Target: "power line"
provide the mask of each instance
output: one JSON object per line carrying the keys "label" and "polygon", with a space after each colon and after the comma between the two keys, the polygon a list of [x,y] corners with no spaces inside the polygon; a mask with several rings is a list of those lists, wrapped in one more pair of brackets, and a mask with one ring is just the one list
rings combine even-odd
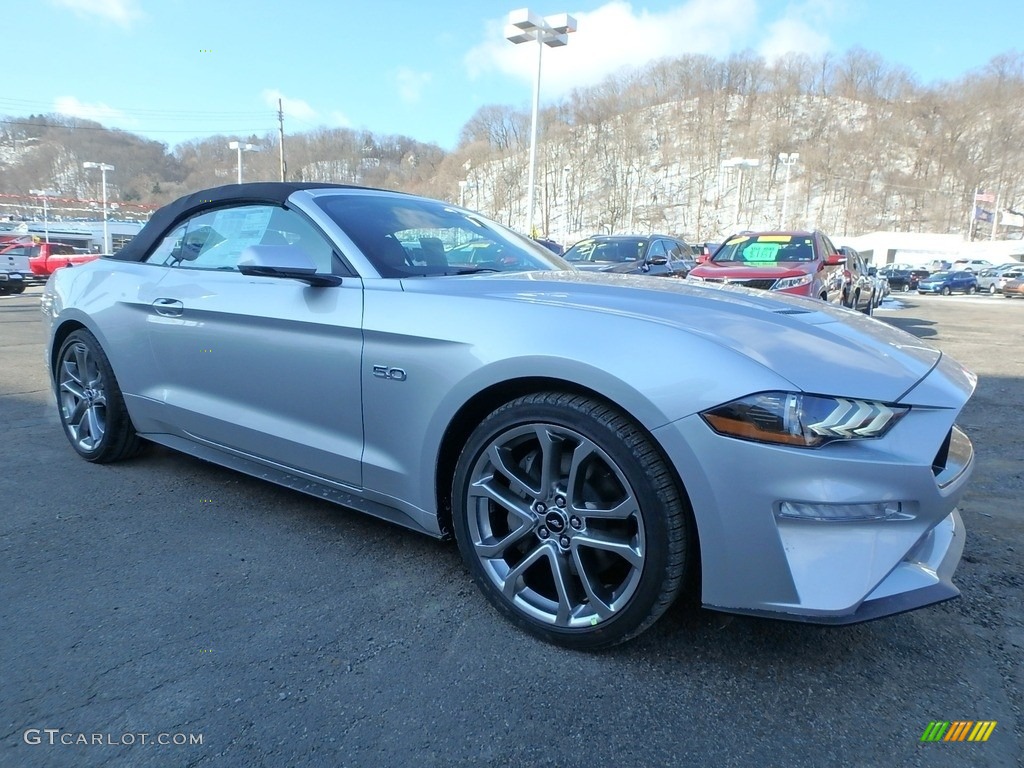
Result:
{"label": "power line", "polygon": [[[103,104],[103,108],[119,115],[147,117],[159,117],[182,116],[186,118],[196,118],[217,117],[232,118],[264,116],[271,110],[249,111],[213,111],[191,110],[171,110],[140,108],[133,108],[123,109]],[[30,109],[34,111],[40,109],[50,113],[61,113],[55,101],[46,102],[0,97],[0,108],[7,109]]]}
{"label": "power line", "polygon": [[[164,129],[137,131],[122,128],[98,126],[82,126],[74,125],[70,126],[0,119],[0,124],[29,127],[74,130],[78,131],[83,130],[132,133],[143,137],[148,134],[185,134],[189,135],[210,134],[211,130],[209,126],[205,126],[191,129],[184,129],[170,130]],[[265,125],[254,128],[218,128],[212,133],[225,133],[248,134],[272,131],[271,127]]]}

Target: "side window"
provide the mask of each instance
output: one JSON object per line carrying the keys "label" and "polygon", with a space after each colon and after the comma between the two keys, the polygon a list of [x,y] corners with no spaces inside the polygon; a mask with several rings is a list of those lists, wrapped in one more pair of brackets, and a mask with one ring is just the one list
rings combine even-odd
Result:
{"label": "side window", "polygon": [[658,257],[668,258],[668,254],[665,247],[665,242],[659,239],[654,241],[653,241],[648,251],[647,259],[650,259]]}
{"label": "side window", "polygon": [[145,263],[167,266],[179,261],[181,257],[181,249],[186,227],[182,225],[176,228],[157,245],[145,259]]}
{"label": "side window", "polygon": [[690,251],[689,247],[684,244],[672,241],[663,241],[668,253],[669,260],[674,262],[685,259],[687,255]]}
{"label": "side window", "polygon": [[307,221],[298,213],[282,208],[264,205],[247,205],[213,210],[195,216],[169,234],[147,258],[147,262],[191,269],[224,270],[236,270],[244,249],[253,245],[293,245],[302,248],[316,265],[318,272],[331,273],[333,264],[333,249],[330,243]]}

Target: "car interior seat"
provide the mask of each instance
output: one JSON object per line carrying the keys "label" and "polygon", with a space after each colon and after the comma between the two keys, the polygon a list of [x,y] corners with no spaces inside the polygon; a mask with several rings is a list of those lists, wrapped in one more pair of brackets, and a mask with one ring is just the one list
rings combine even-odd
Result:
{"label": "car interior seat", "polygon": [[445,254],[443,243],[441,239],[436,237],[420,237],[419,241],[424,262],[429,266],[434,266],[447,267],[448,263]]}
{"label": "car interior seat", "polygon": [[393,277],[409,274],[408,270],[409,264],[407,251],[393,234],[389,234],[381,238],[376,252],[371,255],[375,257],[375,264],[384,276]]}

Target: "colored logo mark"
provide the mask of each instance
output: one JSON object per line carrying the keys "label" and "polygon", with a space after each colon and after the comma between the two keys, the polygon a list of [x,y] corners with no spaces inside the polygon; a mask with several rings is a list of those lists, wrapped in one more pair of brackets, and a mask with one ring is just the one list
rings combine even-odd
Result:
{"label": "colored logo mark", "polygon": [[921,737],[920,742],[957,741],[966,741],[979,742],[988,740],[995,728],[997,721],[931,721]]}
{"label": "colored logo mark", "polygon": [[212,52],[212,49],[200,49],[200,52]]}

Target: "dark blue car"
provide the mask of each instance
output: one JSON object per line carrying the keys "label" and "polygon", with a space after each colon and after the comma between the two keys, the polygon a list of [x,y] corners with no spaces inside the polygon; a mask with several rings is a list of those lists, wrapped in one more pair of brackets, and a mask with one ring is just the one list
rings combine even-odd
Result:
{"label": "dark blue car", "polygon": [[918,294],[936,294],[949,295],[955,291],[971,294],[977,292],[977,278],[972,271],[941,271],[933,274],[918,283]]}

